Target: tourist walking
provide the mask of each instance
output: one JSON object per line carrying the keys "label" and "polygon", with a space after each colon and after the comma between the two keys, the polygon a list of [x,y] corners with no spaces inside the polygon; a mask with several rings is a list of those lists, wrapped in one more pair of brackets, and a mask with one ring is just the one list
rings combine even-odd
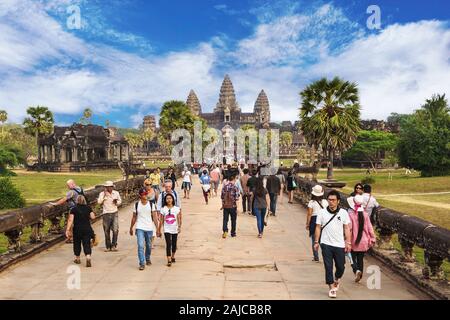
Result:
{"label": "tourist walking", "polygon": [[[83,195],[84,197],[84,192],[82,188],[77,186],[74,180],[73,179],[69,179],[66,183],[67,187],[69,190],[64,198],[61,199],[55,203],[51,202],[50,201],[50,205],[54,206],[58,206],[63,205],[67,203],[69,210],[64,215],[64,230],[67,231],[67,224],[70,212],[76,205],[76,201],[78,197],[78,196]],[[72,238],[67,238],[65,243],[72,243]]]}
{"label": "tourist walking", "polygon": [[[121,196],[118,191],[114,190],[114,185],[112,181],[107,181],[104,185],[104,190],[99,195],[98,200],[98,204],[103,206],[103,227],[105,235],[105,252],[112,251],[118,251],[117,246],[118,236],[119,232],[118,209],[122,202]],[[112,242],[111,239],[111,232],[112,234]]]}
{"label": "tourist walking", "polygon": [[150,175],[149,177],[151,186],[153,189],[159,193],[161,192],[160,186],[161,182],[161,178],[160,174],[157,169],[154,169]]}
{"label": "tourist walking", "polygon": [[376,220],[376,210],[380,205],[372,194],[372,189],[371,185],[367,184],[366,183],[363,187],[363,198],[364,200],[363,205],[366,211],[369,215],[372,224],[374,224]]}
{"label": "tourist walking", "polygon": [[213,195],[216,196],[217,196],[218,192],[218,188],[220,183],[221,176],[221,172],[219,167],[215,164],[213,169],[210,174],[211,180],[211,184],[213,191]]}
{"label": "tourist walking", "polygon": [[288,203],[292,204],[293,202],[293,198],[294,192],[297,188],[295,177],[292,170],[288,173],[287,181],[288,199],[289,199]]}
{"label": "tourist walking", "polygon": [[208,204],[208,201],[211,194],[211,178],[208,174],[208,170],[204,170],[200,178],[200,182],[202,189],[203,194],[205,201],[206,204]]}
{"label": "tourist walking", "polygon": [[350,194],[351,197],[355,197],[353,196],[360,194],[358,195],[363,195],[363,184],[361,183],[356,183],[354,187],[354,191]]}
{"label": "tourist walking", "polygon": [[158,235],[161,236],[161,228],[164,227],[164,233],[166,244],[167,267],[173,265],[171,264],[176,262],[175,255],[177,248],[177,243],[178,235],[181,231],[182,219],[181,209],[175,205],[175,200],[173,194],[167,194],[165,197],[165,206],[161,209],[158,230]]}
{"label": "tourist walking", "polygon": [[[144,182],[144,186],[147,192],[147,198],[156,208],[157,199],[158,201],[159,192],[154,189],[154,187],[153,183],[151,179],[146,179]],[[153,233],[152,242],[152,249],[154,249],[154,243],[156,235],[154,234]],[[158,184],[158,188],[159,190],[159,186]],[[159,178],[159,173],[158,176]]]}
{"label": "tourist walking", "polygon": [[[326,283],[329,287],[329,298],[336,298],[340,284],[340,280],[344,274],[345,266],[345,253],[351,251],[350,219],[346,210],[340,208],[340,194],[336,190],[332,190],[327,194],[328,207],[320,210],[317,216],[316,224],[314,249],[318,250],[320,243],[325,270],[325,277]],[[333,275],[333,261],[336,269]]]}
{"label": "tourist walking", "polygon": [[[182,173],[183,180],[182,183],[182,187],[181,187],[184,191],[184,198],[190,199],[189,198],[189,196],[192,184],[192,175],[190,169],[189,171],[187,167],[184,167],[184,169]],[[203,171],[207,171],[206,169]]]}
{"label": "tourist walking", "polygon": [[280,182],[281,191],[279,199],[279,203],[282,203],[283,195],[284,190],[285,192],[286,182],[285,176],[279,168],[276,176],[279,178]]}
{"label": "tourist walking", "polygon": [[175,200],[175,206],[181,208],[181,200],[178,194],[175,190],[172,189],[172,180],[168,179],[167,179],[164,184],[164,189],[162,193],[160,195],[157,200],[157,208],[158,214],[159,214],[161,210],[165,205],[165,197],[167,194],[171,194],[174,196]]}
{"label": "tourist walking", "polygon": [[[81,251],[81,247],[83,247],[83,251],[86,257],[86,267],[92,267],[91,258],[92,251],[91,244],[91,240],[94,239],[94,232],[91,226],[91,220],[94,220],[96,216],[92,209],[87,205],[86,198],[80,195],[77,198],[75,207],[70,210],[69,217],[67,224],[66,235],[67,238],[73,238],[74,263],[79,264],[81,263],[80,257]],[[73,226],[73,233],[71,232]]]}
{"label": "tourist walking", "polygon": [[267,177],[266,184],[266,188],[269,194],[270,202],[270,213],[272,216],[276,216],[276,208],[278,197],[281,193],[281,186],[280,179],[275,175],[271,175]]}
{"label": "tourist walking", "polygon": [[264,186],[263,177],[258,177],[256,180],[254,192],[253,210],[256,216],[258,233],[258,238],[262,238],[264,230],[264,223],[269,201],[270,201],[269,194],[267,190]]}
{"label": "tourist walking", "polygon": [[244,168],[243,172],[243,176],[240,177],[240,183],[242,187],[242,203],[243,213],[250,213],[251,211],[251,196],[250,189],[247,184],[248,181],[250,177],[248,168]]}
{"label": "tourist walking", "polygon": [[165,180],[170,179],[172,182],[172,190],[175,190],[175,187],[178,185],[176,176],[173,168],[169,168],[169,169],[165,178]]}
{"label": "tourist walking", "polygon": [[256,184],[257,176],[257,171],[255,170],[251,172],[253,173],[252,174],[247,181],[247,186],[250,194],[250,198],[249,203],[250,201],[249,215],[255,215],[254,212],[253,208],[254,196],[254,192]]}
{"label": "tourist walking", "polygon": [[144,270],[146,265],[151,265],[151,243],[153,235],[156,232],[155,223],[157,223],[157,217],[155,205],[147,200],[147,191],[144,187],[139,190],[139,201],[136,202],[133,208],[133,214],[129,232],[132,237],[134,232],[134,227],[136,227],[136,235],[137,239],[139,270]]}
{"label": "tourist walking", "polygon": [[314,245],[315,241],[315,235],[316,223],[317,217],[320,211],[328,206],[328,202],[323,197],[324,193],[322,185],[315,185],[312,189],[312,195],[311,199],[308,204],[306,224],[306,230],[309,231],[309,237],[311,238],[312,246],[313,257],[313,261],[319,262],[319,255],[318,250],[316,250]]}
{"label": "tourist walking", "polygon": [[350,227],[352,247],[351,255],[353,261],[352,268],[355,275],[355,282],[360,282],[364,271],[364,255],[371,247],[375,245],[376,239],[372,224],[369,216],[363,205],[364,198],[360,195],[356,195],[355,197],[349,197],[347,200],[350,207],[348,211],[349,217],[351,222]]}
{"label": "tourist walking", "polygon": [[222,237],[226,239],[228,232],[228,222],[231,217],[231,236],[236,237],[237,212],[237,205],[236,203],[239,198],[239,189],[236,187],[235,182],[236,176],[230,176],[228,182],[223,186],[221,195],[223,214],[223,233]]}

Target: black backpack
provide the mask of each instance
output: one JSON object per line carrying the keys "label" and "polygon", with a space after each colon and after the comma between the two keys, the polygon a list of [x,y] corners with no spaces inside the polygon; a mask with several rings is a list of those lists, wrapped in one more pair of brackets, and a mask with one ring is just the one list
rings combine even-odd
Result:
{"label": "black backpack", "polygon": [[86,198],[84,191],[82,187],[80,187],[80,191],[79,192],[76,188],[72,189],[71,190],[75,192],[77,195],[77,197],[69,199],[69,208],[74,208],[76,205],[76,201],[79,195],[80,196],[84,196]]}

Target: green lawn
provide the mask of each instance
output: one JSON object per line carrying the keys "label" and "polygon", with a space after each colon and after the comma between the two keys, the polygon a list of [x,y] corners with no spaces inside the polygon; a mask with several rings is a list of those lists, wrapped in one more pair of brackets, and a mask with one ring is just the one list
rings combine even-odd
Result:
{"label": "green lawn", "polygon": [[85,189],[103,183],[107,180],[120,180],[122,177],[121,172],[118,168],[117,170],[108,170],[79,173],[60,173],[38,172],[31,172],[24,170],[15,170],[16,176],[11,178],[14,185],[19,189],[26,200],[26,205],[28,206],[38,204],[64,196],[67,191],[66,182],[69,179],[74,179],[77,184]]}
{"label": "green lawn", "polygon": [[143,162],[145,162],[146,168],[153,169],[160,167],[161,169],[166,168],[173,165],[174,164],[170,161],[155,161],[153,164],[153,161],[149,160],[147,160]]}

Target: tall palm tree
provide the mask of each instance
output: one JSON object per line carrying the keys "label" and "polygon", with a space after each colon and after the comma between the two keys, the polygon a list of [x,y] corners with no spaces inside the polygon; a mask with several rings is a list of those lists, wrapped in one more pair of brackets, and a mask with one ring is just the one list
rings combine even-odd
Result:
{"label": "tall palm tree", "polygon": [[90,108],[86,108],[83,112],[83,116],[80,120],[81,123],[85,125],[89,124],[91,123],[91,119],[93,114],[92,110]]}
{"label": "tall palm tree", "polygon": [[135,151],[135,150],[137,147],[141,147],[143,144],[143,139],[141,135],[134,133],[130,132],[125,134],[125,138],[131,147],[132,155],[134,155]]}
{"label": "tall palm tree", "polygon": [[302,104],[300,110],[301,128],[309,144],[318,148],[320,144],[328,156],[329,165],[328,163],[327,179],[333,179],[333,167],[334,155],[336,151],[342,152],[348,149],[353,144],[360,129],[360,112],[359,95],[357,84],[336,77],[330,81],[325,78],[323,78],[307,86],[300,94],[302,100]]}
{"label": "tall palm tree", "polygon": [[[38,106],[36,107],[29,107],[27,110],[28,117],[24,119],[23,124],[27,133],[35,136],[36,144],[38,146],[38,140],[40,135],[44,134],[51,133],[53,129],[54,120],[52,112],[46,107],[42,106]],[[40,148],[38,148],[38,157],[40,160]]]}
{"label": "tall palm tree", "polygon": [[3,125],[7,120],[8,116],[6,111],[4,110],[0,110],[0,121],[2,125],[2,138],[4,135],[4,130]]}
{"label": "tall palm tree", "polygon": [[147,128],[147,129],[143,131],[142,136],[142,138],[145,144],[146,144],[146,148],[147,154],[148,156],[149,143],[156,137],[156,133],[151,128]]}

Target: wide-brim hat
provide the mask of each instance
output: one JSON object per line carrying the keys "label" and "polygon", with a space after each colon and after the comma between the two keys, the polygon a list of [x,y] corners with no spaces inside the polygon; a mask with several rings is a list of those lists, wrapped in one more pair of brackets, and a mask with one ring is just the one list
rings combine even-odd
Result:
{"label": "wide-brim hat", "polygon": [[311,194],[315,196],[323,196],[324,194],[323,187],[320,185],[315,185],[312,189],[312,190]]}
{"label": "wide-brim hat", "polygon": [[364,199],[362,195],[354,195],[356,196],[347,198],[347,201],[351,209],[352,207],[353,211],[355,209],[355,205],[360,205],[362,208],[362,206]]}
{"label": "wide-brim hat", "polygon": [[111,181],[107,181],[102,185],[105,187],[114,187],[114,183]]}

